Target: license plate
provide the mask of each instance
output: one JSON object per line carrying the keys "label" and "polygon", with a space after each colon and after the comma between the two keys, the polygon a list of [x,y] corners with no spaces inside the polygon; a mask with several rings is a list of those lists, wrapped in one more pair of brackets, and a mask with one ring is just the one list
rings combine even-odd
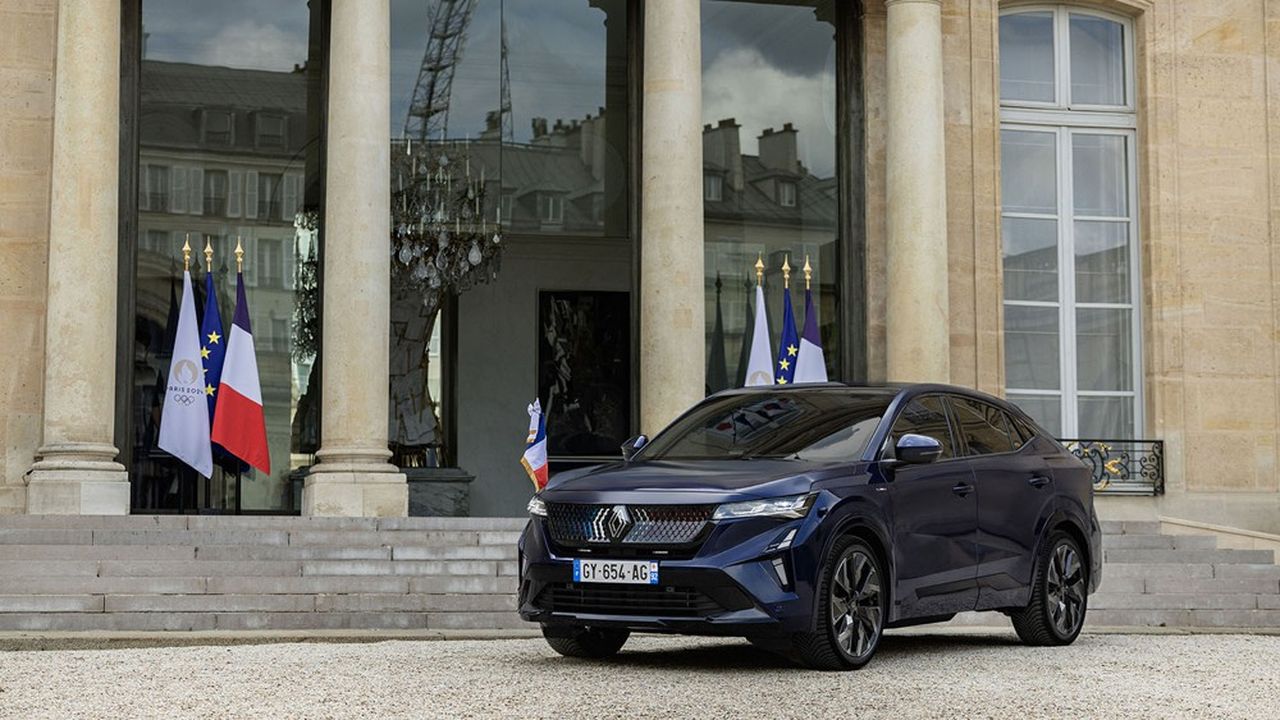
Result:
{"label": "license plate", "polygon": [[658,562],[653,561],[573,559],[573,581],[580,583],[598,583],[643,584],[654,585],[658,584],[659,574]]}

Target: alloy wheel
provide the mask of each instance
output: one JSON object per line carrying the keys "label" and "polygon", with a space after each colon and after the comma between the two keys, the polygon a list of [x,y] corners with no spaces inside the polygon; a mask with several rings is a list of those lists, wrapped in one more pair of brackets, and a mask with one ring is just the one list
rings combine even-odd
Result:
{"label": "alloy wheel", "polygon": [[853,548],[841,558],[833,574],[830,586],[830,620],[837,644],[848,657],[858,660],[869,654],[875,647],[882,628],[883,613],[880,576],[874,561],[861,549]]}
{"label": "alloy wheel", "polygon": [[1057,633],[1064,638],[1075,633],[1083,619],[1083,610],[1086,596],[1085,575],[1078,551],[1069,543],[1063,542],[1055,546],[1046,575],[1046,593],[1050,618]]}

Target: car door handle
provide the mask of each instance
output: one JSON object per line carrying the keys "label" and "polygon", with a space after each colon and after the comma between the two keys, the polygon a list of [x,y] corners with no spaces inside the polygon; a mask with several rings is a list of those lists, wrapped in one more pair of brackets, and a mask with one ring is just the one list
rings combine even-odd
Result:
{"label": "car door handle", "polygon": [[960,483],[955,485],[952,489],[955,494],[962,497],[965,496],[974,490],[974,485],[967,483]]}
{"label": "car door handle", "polygon": [[1044,487],[1049,484],[1050,478],[1043,476],[1035,476],[1027,479],[1028,484],[1038,489]]}

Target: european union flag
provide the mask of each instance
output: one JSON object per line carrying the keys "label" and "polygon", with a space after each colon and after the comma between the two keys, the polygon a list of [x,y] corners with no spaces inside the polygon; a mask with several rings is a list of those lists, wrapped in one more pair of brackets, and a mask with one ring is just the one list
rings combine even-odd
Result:
{"label": "european union flag", "polygon": [[204,384],[209,416],[211,421],[214,415],[217,399],[216,393],[219,386],[224,362],[226,346],[213,276],[211,272],[205,272],[206,299],[200,333],[201,356],[204,373]]}
{"label": "european union flag", "polygon": [[782,330],[779,345],[776,365],[774,371],[776,384],[784,385],[793,383],[800,344],[795,321],[789,285],[784,285]]}

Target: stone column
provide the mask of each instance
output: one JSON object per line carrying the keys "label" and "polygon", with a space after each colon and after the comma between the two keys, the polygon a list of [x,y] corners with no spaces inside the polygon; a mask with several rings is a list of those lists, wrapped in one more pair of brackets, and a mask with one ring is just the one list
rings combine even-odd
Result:
{"label": "stone column", "polygon": [[319,462],[304,481],[303,513],[320,516],[406,516],[409,505],[406,478],[390,463],[387,437],[389,352],[390,274],[390,121],[389,0],[333,0],[332,7],[329,67],[326,196],[325,200],[322,341],[322,426]]}
{"label": "stone column", "polygon": [[948,255],[946,223],[946,187],[941,8],[941,0],[886,0],[887,12],[887,223],[886,363],[888,380],[949,382],[949,360]]}
{"label": "stone column", "polygon": [[130,493],[126,469],[115,461],[114,430],[118,211],[120,8],[119,0],[60,0],[58,8],[45,346],[43,441],[29,477],[27,509],[31,514],[127,514],[130,509]]}
{"label": "stone column", "polygon": [[700,3],[683,0],[647,0],[644,12],[644,45],[640,305],[640,386],[642,431],[652,435],[705,395],[704,281],[702,175]]}

